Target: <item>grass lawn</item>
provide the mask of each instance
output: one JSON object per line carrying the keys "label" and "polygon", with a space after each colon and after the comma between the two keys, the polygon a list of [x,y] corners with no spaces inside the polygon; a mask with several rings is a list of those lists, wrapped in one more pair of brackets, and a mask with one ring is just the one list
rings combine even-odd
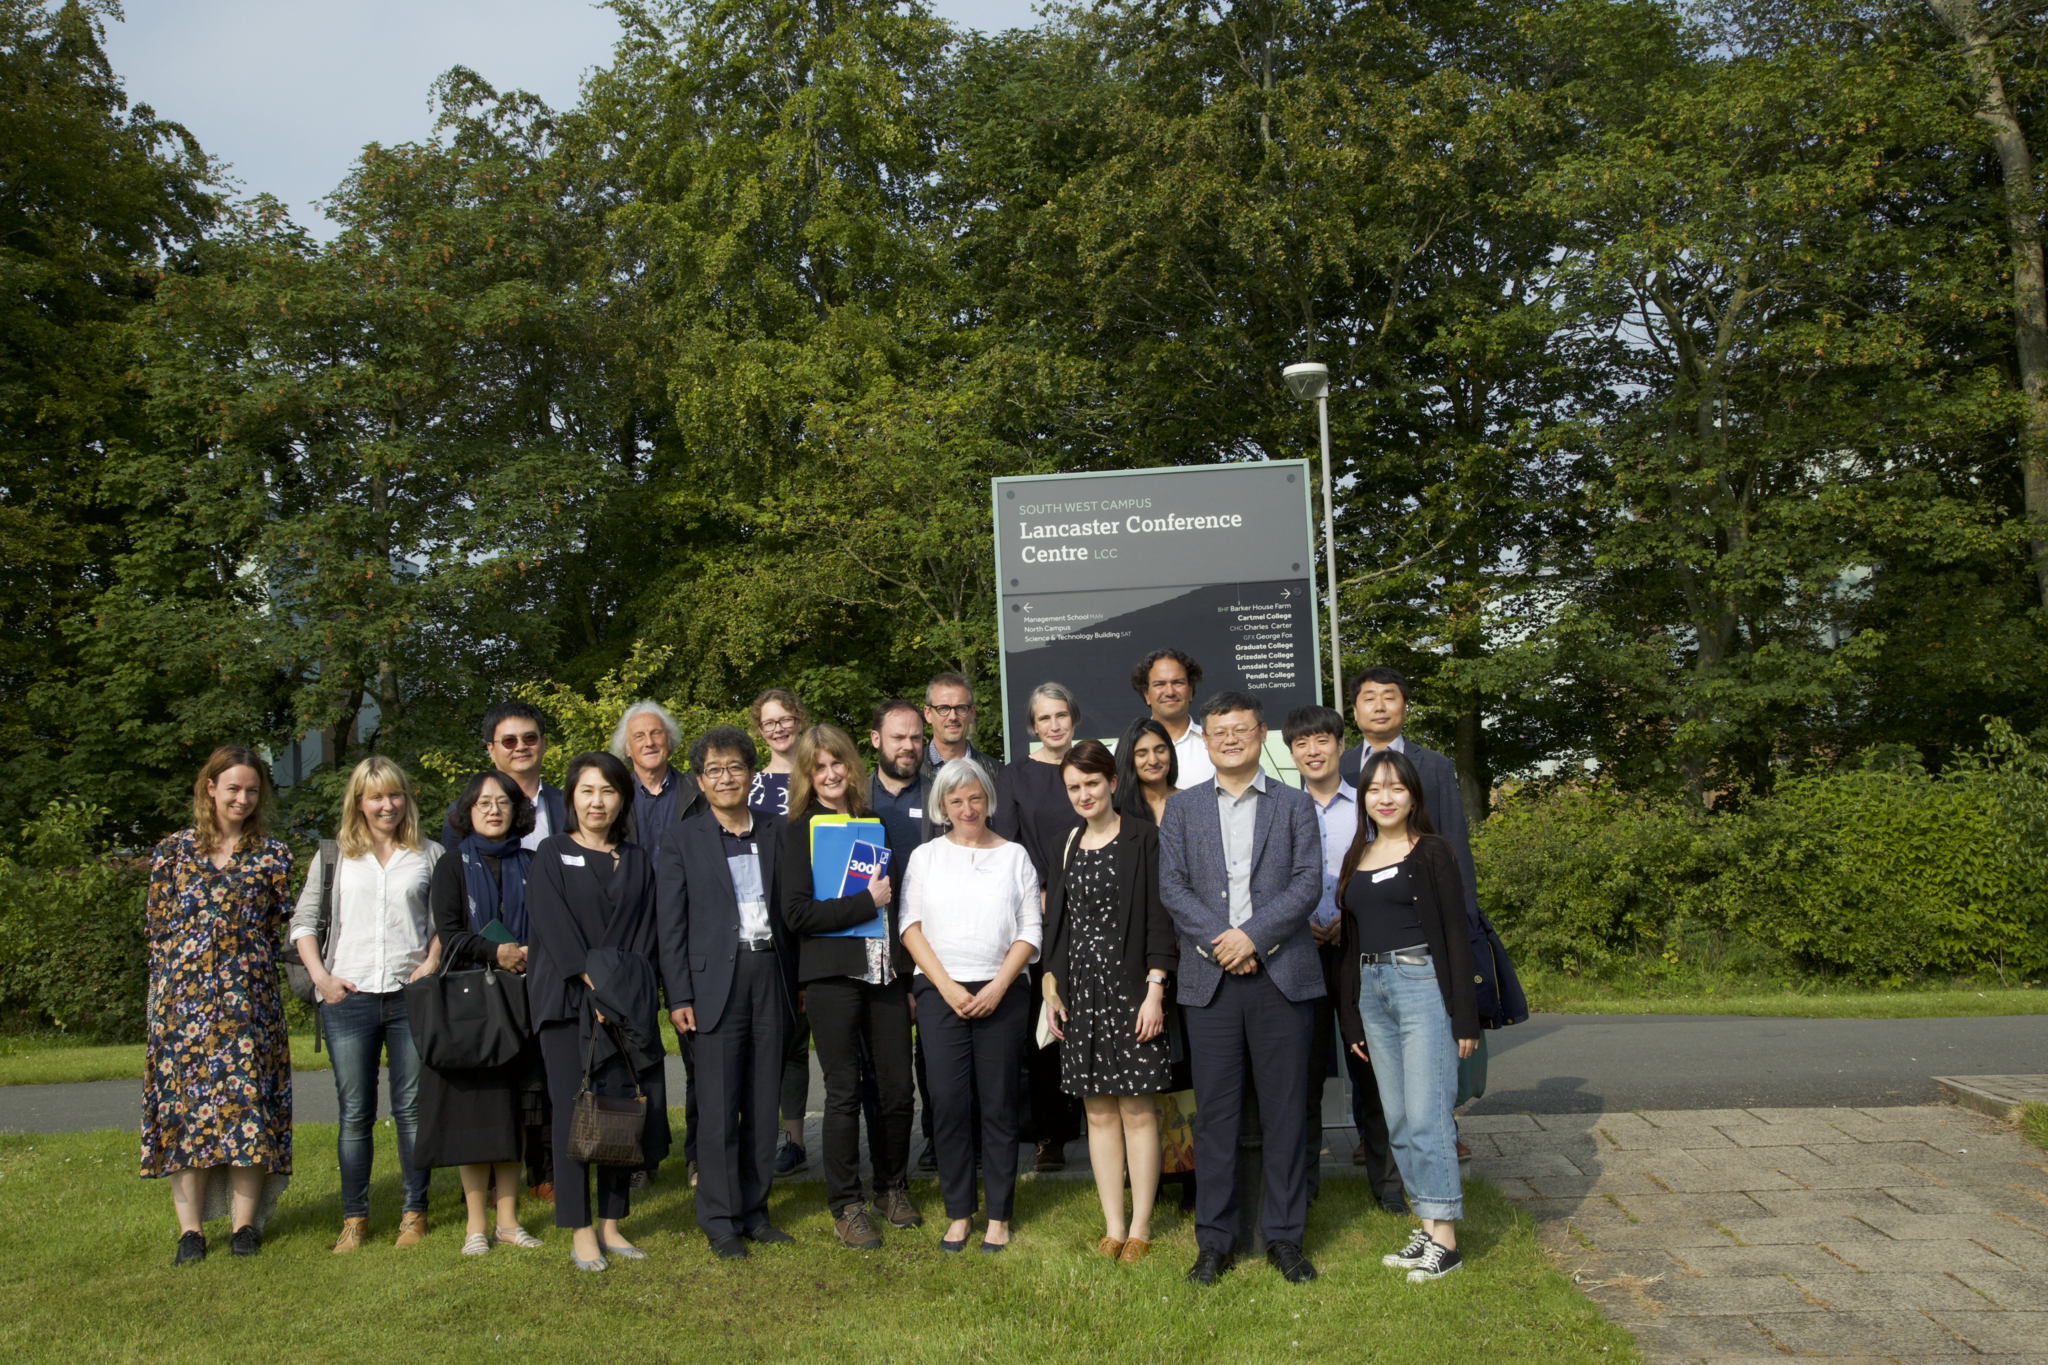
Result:
{"label": "grass lawn", "polygon": [[2022,1135],[2036,1146],[2048,1149],[2048,1104],[2030,1103],[2021,1105],[2020,1123]]}
{"label": "grass lawn", "polygon": [[1377,1260],[1403,1240],[1409,1223],[1378,1211],[1355,1179],[1330,1180],[1310,1219],[1308,1248],[1323,1276],[1309,1286],[1287,1286],[1261,1259],[1204,1292],[1181,1279],[1194,1254],[1192,1222],[1167,1209],[1157,1223],[1154,1255],[1133,1267],[1092,1257],[1101,1217],[1091,1184],[1067,1179],[1021,1182],[1016,1242],[1000,1257],[940,1254],[936,1182],[911,1187],[930,1222],[863,1255],[833,1243],[818,1180],[777,1186],[772,1216],[799,1241],[729,1266],[710,1256],[674,1161],[624,1226],[653,1259],[592,1276],[575,1273],[547,1205],[523,1205],[524,1222],[548,1241],[540,1252],[497,1247],[484,1259],[461,1258],[460,1194],[452,1172],[436,1173],[428,1241],[403,1253],[393,1248],[399,1202],[390,1130],[380,1126],[369,1247],[346,1258],[329,1254],[340,1219],[332,1124],[297,1128],[297,1172],[255,1260],[229,1257],[224,1223],[209,1226],[210,1259],[180,1272],[170,1266],[176,1231],[166,1184],[136,1179],[133,1135],[0,1136],[0,1354],[6,1361],[425,1362],[464,1360],[1025,1362],[1399,1361],[1404,1363],[1640,1362],[1630,1335],[1606,1321],[1539,1247],[1533,1224],[1486,1184],[1467,1185],[1466,1266],[1446,1281],[1412,1287]]}
{"label": "grass lawn", "polygon": [[1681,985],[1649,981],[1625,987],[1536,970],[1521,977],[1533,1011],[1564,1013],[1716,1014],[1813,1018],[1912,1018],[2048,1014],[2048,989],[1974,987],[1941,989],[1851,990],[1815,982],[1792,984],[1737,979],[1704,983],[1694,980]]}
{"label": "grass lawn", "polygon": [[[0,1036],[0,1086],[143,1078],[143,1044],[96,1044],[49,1032],[26,1035]],[[315,1055],[311,1032],[290,1034],[293,1067],[298,1070],[330,1070],[328,1056],[324,1049]]]}

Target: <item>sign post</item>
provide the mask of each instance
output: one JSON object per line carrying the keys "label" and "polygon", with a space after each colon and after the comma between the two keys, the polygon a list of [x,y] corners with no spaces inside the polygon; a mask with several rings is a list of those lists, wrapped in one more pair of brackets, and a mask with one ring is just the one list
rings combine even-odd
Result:
{"label": "sign post", "polygon": [[1137,663],[1152,650],[1177,647],[1203,667],[1202,696],[1229,688],[1259,694],[1272,731],[1291,708],[1321,701],[1309,461],[1286,461],[992,479],[1006,756],[1015,760],[1030,749],[1025,700],[1037,684],[1055,680],[1074,692],[1081,712],[1080,735],[1114,738],[1146,708],[1128,680]]}

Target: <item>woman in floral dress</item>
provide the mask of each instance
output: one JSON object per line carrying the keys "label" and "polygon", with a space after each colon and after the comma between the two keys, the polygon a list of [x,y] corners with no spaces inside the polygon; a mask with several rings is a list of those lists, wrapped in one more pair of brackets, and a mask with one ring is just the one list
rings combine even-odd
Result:
{"label": "woman in floral dress", "polygon": [[260,1248],[258,1205],[268,1176],[290,1175],[292,1099],[288,1044],[276,962],[286,912],[291,858],[286,844],[265,835],[264,821],[273,795],[268,770],[254,751],[226,745],[212,753],[194,783],[192,827],[166,839],[154,851],[146,912],[150,978],[140,1164],[143,1178],[169,1176],[181,1233],[174,1265],[194,1263],[207,1254],[202,1227],[207,1181],[213,1168],[229,1168],[231,1252],[251,1256]]}

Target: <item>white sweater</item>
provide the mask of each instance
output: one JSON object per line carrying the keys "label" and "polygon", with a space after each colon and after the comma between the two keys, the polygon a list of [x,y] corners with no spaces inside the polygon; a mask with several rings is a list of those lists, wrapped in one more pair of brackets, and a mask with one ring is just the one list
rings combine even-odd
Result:
{"label": "white sweater", "polygon": [[985,982],[996,977],[1013,944],[1021,940],[1032,945],[1031,961],[1037,961],[1042,943],[1042,915],[1039,878],[1021,843],[1006,842],[993,849],[967,848],[943,837],[922,844],[911,854],[904,876],[898,932],[916,923],[947,973],[956,983]]}

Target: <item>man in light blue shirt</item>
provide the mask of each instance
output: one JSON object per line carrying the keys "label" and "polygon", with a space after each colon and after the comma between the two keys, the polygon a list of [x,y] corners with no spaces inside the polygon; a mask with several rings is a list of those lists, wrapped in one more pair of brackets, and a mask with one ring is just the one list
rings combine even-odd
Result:
{"label": "man in light blue shirt", "polygon": [[[1317,813],[1324,857],[1323,897],[1309,920],[1330,994],[1317,1002],[1309,1061],[1308,1088],[1309,1194],[1312,1201],[1319,1192],[1323,1084],[1329,1069],[1335,1033],[1334,1009],[1341,968],[1341,909],[1336,900],[1337,881],[1358,829],[1361,812],[1356,788],[1338,771],[1344,744],[1344,719],[1332,708],[1305,705],[1288,713],[1282,734]],[[1352,1113],[1360,1139],[1352,1161],[1366,1168],[1367,1177],[1384,1208],[1404,1215],[1409,1212],[1398,1171],[1392,1159],[1384,1113],[1372,1067],[1342,1048],[1352,1086]]]}

